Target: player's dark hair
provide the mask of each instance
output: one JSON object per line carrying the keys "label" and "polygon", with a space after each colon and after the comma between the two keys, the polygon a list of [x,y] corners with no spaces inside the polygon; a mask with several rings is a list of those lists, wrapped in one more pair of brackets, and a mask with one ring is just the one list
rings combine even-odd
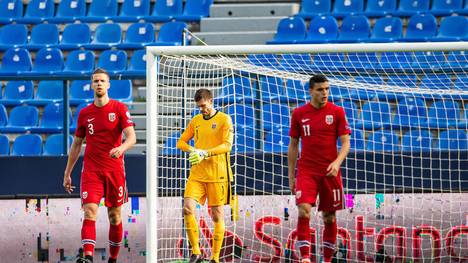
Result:
{"label": "player's dark hair", "polygon": [[315,84],[317,83],[321,83],[328,82],[328,80],[326,76],[321,74],[316,74],[311,77],[309,81],[309,89],[313,89]]}
{"label": "player's dark hair", "polygon": [[101,68],[96,68],[93,72],[91,76],[91,81],[93,77],[96,74],[103,74],[107,75],[107,76],[110,81],[110,76],[108,72],[105,69]]}
{"label": "player's dark hair", "polygon": [[203,99],[206,100],[212,99],[213,97],[212,92],[210,90],[206,89],[198,89],[195,94],[194,97],[195,102],[197,102]]}

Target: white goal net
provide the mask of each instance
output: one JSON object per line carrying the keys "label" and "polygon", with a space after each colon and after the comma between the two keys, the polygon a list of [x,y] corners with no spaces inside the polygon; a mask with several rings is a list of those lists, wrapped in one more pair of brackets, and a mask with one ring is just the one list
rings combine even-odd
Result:
{"label": "white goal net", "polygon": [[[235,129],[235,140],[231,154],[231,162],[235,177],[233,191],[237,196],[237,205],[225,207],[226,234],[220,259],[225,262],[297,262],[299,253],[295,247],[297,215],[294,196],[290,194],[288,183],[287,151],[289,140],[290,115],[293,109],[309,102],[308,81],[313,74],[325,74],[331,83],[329,101],[344,108],[351,130],[351,151],[341,167],[347,208],[338,212],[337,262],[456,262],[468,258],[468,77],[468,42],[452,43],[424,43],[270,46],[164,47],[148,47],[147,52],[147,195],[148,199],[147,262],[185,262],[191,254],[183,223],[183,194],[190,167],[186,155],[175,147],[177,140],[192,117],[199,112],[192,97],[197,89],[206,88],[214,92],[216,109],[231,115]],[[202,253],[209,257],[213,225],[206,207],[197,208]],[[320,213],[314,211],[311,220],[313,261],[321,262],[322,219]]]}

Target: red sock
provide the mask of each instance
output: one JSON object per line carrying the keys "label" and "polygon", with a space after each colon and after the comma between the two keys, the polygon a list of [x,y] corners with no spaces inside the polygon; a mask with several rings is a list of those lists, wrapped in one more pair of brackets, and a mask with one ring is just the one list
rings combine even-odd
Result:
{"label": "red sock", "polygon": [[84,255],[89,255],[93,256],[94,254],[94,250],[96,241],[96,234],[95,221],[85,219],[84,218],[81,232],[83,251],[84,251]]}
{"label": "red sock", "polygon": [[310,258],[310,248],[311,244],[310,242],[311,236],[310,227],[309,223],[310,219],[305,217],[299,217],[298,219],[297,232],[297,238],[296,247],[298,247],[300,251],[301,257],[302,258]]}
{"label": "red sock", "polygon": [[323,233],[323,245],[324,261],[327,262],[331,262],[333,255],[335,251],[336,245],[335,246],[337,235],[337,224],[335,219],[334,222],[329,224],[325,224],[324,230]]}
{"label": "red sock", "polygon": [[115,259],[117,259],[119,252],[121,244],[123,231],[122,224],[123,223],[119,223],[121,224],[115,225],[110,224],[109,233],[109,242],[110,254],[110,258]]}

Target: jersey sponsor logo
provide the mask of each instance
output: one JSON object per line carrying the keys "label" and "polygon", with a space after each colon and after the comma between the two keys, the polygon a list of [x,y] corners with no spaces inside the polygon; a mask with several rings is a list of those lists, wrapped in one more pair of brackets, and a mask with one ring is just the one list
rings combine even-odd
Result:
{"label": "jersey sponsor logo", "polygon": [[108,117],[109,119],[109,121],[114,122],[116,118],[116,114],[114,113],[109,113]]}
{"label": "jersey sponsor logo", "polygon": [[302,119],[302,123],[304,123],[310,120],[311,119],[306,118],[308,119]]}
{"label": "jersey sponsor logo", "polygon": [[296,194],[296,199],[297,199],[301,198],[302,194],[302,191],[297,191]]}
{"label": "jersey sponsor logo", "polygon": [[94,120],[96,118],[94,118],[87,119],[88,122],[90,122]]}
{"label": "jersey sponsor logo", "polygon": [[326,115],[325,120],[326,124],[330,125],[333,124],[333,115]]}
{"label": "jersey sponsor logo", "polygon": [[216,129],[217,126],[216,123],[213,123],[212,125],[212,129]]}
{"label": "jersey sponsor logo", "polygon": [[85,190],[82,194],[82,198],[85,199],[88,197],[88,192],[86,191]]}

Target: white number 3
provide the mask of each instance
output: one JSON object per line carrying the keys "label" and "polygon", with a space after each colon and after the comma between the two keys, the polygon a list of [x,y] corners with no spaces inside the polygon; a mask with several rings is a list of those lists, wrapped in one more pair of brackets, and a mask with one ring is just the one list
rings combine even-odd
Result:
{"label": "white number 3", "polygon": [[93,124],[91,123],[88,124],[89,133],[90,135],[94,134]]}

